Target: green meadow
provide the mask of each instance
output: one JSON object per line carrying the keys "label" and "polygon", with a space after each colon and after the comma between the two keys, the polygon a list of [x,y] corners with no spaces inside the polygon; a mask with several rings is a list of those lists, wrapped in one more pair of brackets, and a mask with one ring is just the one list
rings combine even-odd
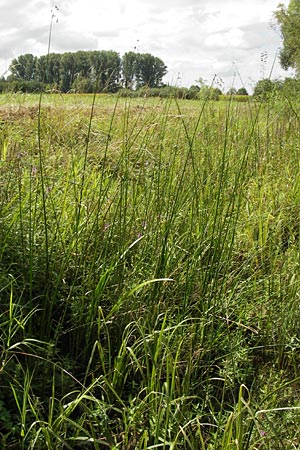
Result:
{"label": "green meadow", "polygon": [[0,101],[0,447],[4,449],[89,449],[292,450],[300,448],[300,104],[295,97],[242,102],[228,101],[122,98],[116,95],[1,94]]}

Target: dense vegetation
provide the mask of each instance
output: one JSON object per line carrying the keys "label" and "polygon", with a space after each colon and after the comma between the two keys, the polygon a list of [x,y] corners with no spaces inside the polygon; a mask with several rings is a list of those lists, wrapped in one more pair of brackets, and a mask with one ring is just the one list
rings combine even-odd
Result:
{"label": "dense vegetation", "polygon": [[[0,446],[4,449],[108,449],[293,450],[300,447],[300,369],[299,310],[300,221],[300,126],[299,79],[259,80],[251,98],[244,88],[231,88],[225,96],[220,89],[200,82],[189,88],[162,85],[167,66],[153,55],[128,52],[122,58],[114,51],[77,52],[42,56],[22,55],[11,62],[9,79],[0,81],[0,356]],[[283,68],[293,67],[299,75],[299,1],[291,0],[288,7],[280,5],[275,14],[283,35],[284,45],[280,55]],[[67,92],[88,92],[94,95],[63,95]],[[96,95],[103,91],[119,95]]]}
{"label": "dense vegetation", "polygon": [[207,97],[199,101],[121,98],[105,96],[31,96],[22,94],[0,96],[0,288],[1,302],[0,441],[3,449],[151,449],[296,449],[299,445],[299,349],[300,241],[299,216],[300,106],[293,95],[280,98],[271,95],[263,102],[212,102]]}

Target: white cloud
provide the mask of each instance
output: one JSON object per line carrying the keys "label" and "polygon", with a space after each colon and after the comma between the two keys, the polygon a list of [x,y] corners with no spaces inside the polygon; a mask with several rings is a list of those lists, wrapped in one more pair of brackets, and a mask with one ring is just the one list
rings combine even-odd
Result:
{"label": "white cloud", "polygon": [[204,43],[207,47],[216,48],[225,48],[229,46],[234,47],[242,47],[246,44],[243,39],[245,33],[241,29],[237,28],[232,28],[224,33],[216,33],[208,35],[206,39],[205,37]]}

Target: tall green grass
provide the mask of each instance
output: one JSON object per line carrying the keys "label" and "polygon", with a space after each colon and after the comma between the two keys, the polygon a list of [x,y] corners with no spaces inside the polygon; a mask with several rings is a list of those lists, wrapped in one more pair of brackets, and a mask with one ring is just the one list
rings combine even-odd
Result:
{"label": "tall green grass", "polygon": [[295,449],[299,444],[299,241],[299,104],[293,99],[267,104],[122,98],[103,96],[43,96],[41,103],[36,96],[1,96],[0,149],[0,286],[1,304],[0,441],[3,448],[45,449],[107,448],[124,449],[244,449],[270,448]]}

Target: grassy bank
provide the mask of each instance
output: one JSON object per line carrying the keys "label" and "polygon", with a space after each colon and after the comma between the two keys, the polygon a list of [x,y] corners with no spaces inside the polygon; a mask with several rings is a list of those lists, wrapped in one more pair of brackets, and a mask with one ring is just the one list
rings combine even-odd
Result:
{"label": "grassy bank", "polygon": [[40,108],[38,97],[27,95],[0,96],[0,284],[1,306],[0,438],[3,449],[46,449],[108,448],[131,449],[294,449],[299,447],[299,251],[300,143],[299,106],[295,99],[279,103],[194,102],[154,99],[120,99],[108,96],[43,96]]}

